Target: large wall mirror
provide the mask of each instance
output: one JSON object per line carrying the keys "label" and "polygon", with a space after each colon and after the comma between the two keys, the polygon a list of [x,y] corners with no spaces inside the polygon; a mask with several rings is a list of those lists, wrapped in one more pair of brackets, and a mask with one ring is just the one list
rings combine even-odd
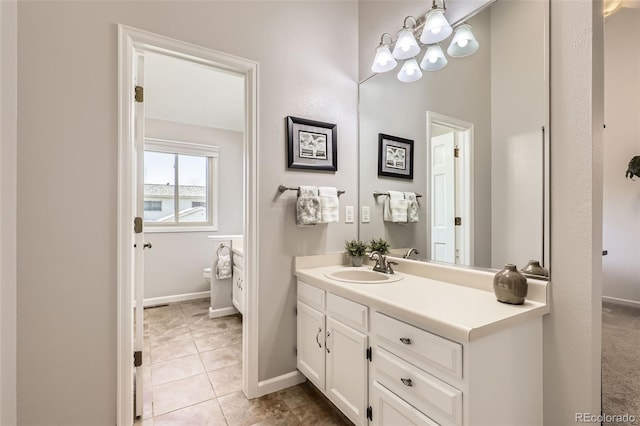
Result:
{"label": "large wall mirror", "polygon": [[[484,268],[501,268],[508,262],[522,268],[532,259],[549,268],[548,175],[548,106],[549,102],[548,67],[549,2],[537,0],[498,0],[480,8],[466,17],[480,46],[474,54],[463,58],[448,58],[447,66],[437,71],[423,71],[423,76],[418,82],[402,83],[396,77],[402,63],[393,71],[373,75],[360,84],[359,100],[360,128],[360,208],[369,212],[368,218],[360,217],[359,239],[385,238],[395,250],[414,248],[420,253],[410,257]],[[379,159],[395,167],[379,150],[380,140],[386,137],[412,141],[413,167],[411,180],[407,176],[379,175]],[[383,214],[389,191],[418,194],[418,222],[395,223],[393,216]],[[454,9],[455,0],[447,2],[448,9]],[[442,44],[447,48],[450,38]]]}

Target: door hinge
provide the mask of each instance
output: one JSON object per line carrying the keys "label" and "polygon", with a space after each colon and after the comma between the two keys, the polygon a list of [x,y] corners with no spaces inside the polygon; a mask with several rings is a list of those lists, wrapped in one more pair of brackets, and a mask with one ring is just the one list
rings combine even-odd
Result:
{"label": "door hinge", "polygon": [[134,354],[134,367],[140,367],[142,364],[142,351],[135,351]]}
{"label": "door hinge", "polygon": [[372,408],[370,405],[367,409],[366,414],[368,420],[369,418],[369,421],[372,421]]}
{"label": "door hinge", "polygon": [[370,346],[366,351],[366,359],[368,359],[371,363],[372,359],[372,349]]}
{"label": "door hinge", "polygon": [[134,220],[134,231],[137,235],[138,234],[143,232],[143,219],[140,217],[135,217]]}
{"label": "door hinge", "polygon": [[135,86],[135,101],[138,102],[143,102],[144,96],[144,90],[142,86]]}
{"label": "door hinge", "polygon": [[458,158],[460,153],[460,149],[458,148],[454,148],[454,157],[457,158]]}
{"label": "door hinge", "polygon": [[461,217],[455,217],[454,220],[454,225],[456,226],[460,226],[462,225],[462,221]]}

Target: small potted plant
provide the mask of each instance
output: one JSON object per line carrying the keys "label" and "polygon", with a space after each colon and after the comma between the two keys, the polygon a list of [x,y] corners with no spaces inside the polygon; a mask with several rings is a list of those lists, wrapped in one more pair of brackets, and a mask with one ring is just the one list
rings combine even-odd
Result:
{"label": "small potted plant", "polygon": [[346,252],[350,255],[351,259],[352,266],[358,267],[362,266],[362,256],[364,256],[367,248],[367,244],[363,242],[354,239],[350,241],[345,241],[345,248]]}
{"label": "small potted plant", "polygon": [[380,254],[385,255],[389,253],[390,245],[389,243],[382,238],[377,239],[373,238],[369,243],[369,247],[372,252],[377,250]]}

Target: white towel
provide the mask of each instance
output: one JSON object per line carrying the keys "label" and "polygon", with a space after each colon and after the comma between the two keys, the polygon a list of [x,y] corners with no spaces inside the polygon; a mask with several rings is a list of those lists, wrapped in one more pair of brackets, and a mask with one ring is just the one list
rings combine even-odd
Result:
{"label": "white towel", "polygon": [[410,223],[414,223],[419,222],[419,215],[418,208],[419,208],[417,200],[416,194],[412,192],[404,192],[404,198],[407,200],[408,204],[407,221]]}
{"label": "white towel", "polygon": [[321,210],[321,223],[339,223],[339,200],[336,187],[318,187]]}
{"label": "white towel", "polygon": [[407,223],[408,201],[404,199],[404,193],[397,191],[388,191],[389,195],[385,201],[383,211],[383,220],[396,223]]}
{"label": "white towel", "polygon": [[296,206],[296,215],[297,225],[300,227],[312,226],[321,222],[321,216],[320,199],[318,195],[318,188],[314,186],[300,186]]}
{"label": "white towel", "polygon": [[216,264],[216,279],[227,279],[232,277],[232,270],[231,259],[230,255],[226,254],[227,255],[219,255]]}

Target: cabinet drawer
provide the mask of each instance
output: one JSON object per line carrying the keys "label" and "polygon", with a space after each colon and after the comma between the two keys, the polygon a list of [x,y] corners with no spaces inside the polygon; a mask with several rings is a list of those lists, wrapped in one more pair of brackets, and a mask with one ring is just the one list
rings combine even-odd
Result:
{"label": "cabinet drawer", "polygon": [[382,348],[377,347],[373,357],[373,380],[377,381],[426,415],[440,423],[462,425],[462,392],[448,384],[408,363]]}
{"label": "cabinet drawer", "polygon": [[326,300],[327,306],[326,310],[327,314],[353,327],[364,331],[368,331],[368,307],[336,295],[331,293],[326,293]]}
{"label": "cabinet drawer", "polygon": [[458,378],[462,378],[462,349],[461,345],[380,313],[376,312],[373,321],[373,331],[379,345],[388,349],[421,368],[428,370],[431,366]]}
{"label": "cabinet drawer", "polygon": [[370,398],[372,409],[372,420],[370,424],[375,426],[398,425],[437,426],[439,425],[409,404],[403,400],[376,381],[373,381],[370,390]]}
{"label": "cabinet drawer", "polygon": [[297,292],[297,299],[308,305],[317,309],[323,311],[325,307],[325,291],[313,286],[307,284],[301,281],[298,281]]}

